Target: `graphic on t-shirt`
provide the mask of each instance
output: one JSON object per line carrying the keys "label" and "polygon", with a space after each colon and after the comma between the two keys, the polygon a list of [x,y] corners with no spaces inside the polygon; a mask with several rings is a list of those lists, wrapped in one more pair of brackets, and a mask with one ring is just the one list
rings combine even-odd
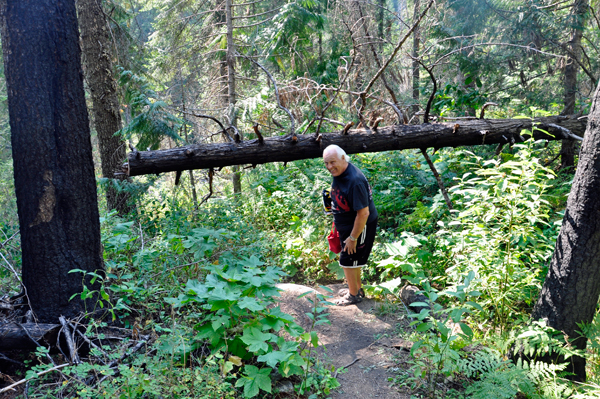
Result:
{"label": "graphic on t-shirt", "polygon": [[332,207],[334,212],[337,211],[342,210],[345,212],[350,212],[350,207],[348,202],[346,198],[344,197],[339,189],[332,189],[331,194],[331,196],[333,200]]}

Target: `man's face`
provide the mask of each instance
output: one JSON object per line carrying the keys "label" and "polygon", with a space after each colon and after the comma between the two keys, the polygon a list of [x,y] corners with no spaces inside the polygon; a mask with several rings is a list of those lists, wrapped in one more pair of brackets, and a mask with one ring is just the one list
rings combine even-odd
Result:
{"label": "man's face", "polygon": [[323,159],[326,167],[332,176],[336,177],[342,174],[346,169],[349,163],[344,159],[340,159],[335,151],[326,152],[323,156]]}

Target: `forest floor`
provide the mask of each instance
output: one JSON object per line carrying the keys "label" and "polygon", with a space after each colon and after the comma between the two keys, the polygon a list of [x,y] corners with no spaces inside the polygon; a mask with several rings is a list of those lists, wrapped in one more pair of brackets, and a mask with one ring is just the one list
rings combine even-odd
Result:
{"label": "forest floor", "polygon": [[[364,297],[362,302],[356,305],[344,306],[330,306],[328,319],[331,324],[322,324],[316,327],[321,346],[318,352],[319,360],[326,365],[334,365],[336,369],[344,367],[337,376],[341,386],[332,392],[331,398],[360,399],[387,398],[391,399],[412,397],[408,389],[395,386],[389,381],[399,373],[407,371],[411,342],[400,338],[410,331],[404,307]],[[278,286],[284,290],[280,299],[281,310],[293,316],[298,324],[306,329],[310,328],[312,321],[305,313],[312,313],[313,304],[305,297],[297,298],[302,294],[314,288],[293,284],[282,284]],[[335,296],[341,288],[347,288],[342,284],[333,284],[326,286],[333,290],[332,294],[321,288],[315,288],[319,293]]]}

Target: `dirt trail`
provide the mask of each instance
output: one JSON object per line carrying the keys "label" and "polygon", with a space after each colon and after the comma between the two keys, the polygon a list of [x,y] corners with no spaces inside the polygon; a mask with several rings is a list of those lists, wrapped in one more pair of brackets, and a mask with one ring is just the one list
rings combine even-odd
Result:
{"label": "dirt trail", "polygon": [[[346,371],[337,375],[342,386],[332,393],[331,398],[363,399],[382,398],[410,398],[410,394],[395,387],[391,387],[388,378],[392,377],[391,369],[397,367],[405,367],[405,360],[409,357],[408,350],[410,343],[399,338],[398,328],[408,327],[406,321],[402,322],[400,313],[381,315],[381,303],[366,297],[361,303],[344,307],[334,306],[329,307],[329,319],[331,323],[317,326],[316,330],[324,349],[318,352],[324,364],[333,364],[336,368],[346,366]],[[280,302],[281,310],[293,316],[304,329],[310,327],[311,321],[305,314],[311,311],[311,303],[305,298],[296,298],[301,294],[313,289],[309,287],[292,284],[282,284],[280,288],[284,289]],[[328,286],[335,293],[345,286],[340,283]],[[322,294],[327,294],[326,290],[318,289]]]}

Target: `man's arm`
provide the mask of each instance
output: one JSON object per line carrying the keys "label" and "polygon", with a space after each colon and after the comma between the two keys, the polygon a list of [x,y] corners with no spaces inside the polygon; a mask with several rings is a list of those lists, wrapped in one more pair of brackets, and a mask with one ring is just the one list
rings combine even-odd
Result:
{"label": "man's arm", "polygon": [[[357,211],[357,213],[351,235],[353,238],[357,239],[364,229],[370,214],[369,212],[369,208],[368,206]],[[349,236],[344,242],[344,250],[349,254],[353,254],[356,252],[357,242],[356,240],[352,240]]]}

